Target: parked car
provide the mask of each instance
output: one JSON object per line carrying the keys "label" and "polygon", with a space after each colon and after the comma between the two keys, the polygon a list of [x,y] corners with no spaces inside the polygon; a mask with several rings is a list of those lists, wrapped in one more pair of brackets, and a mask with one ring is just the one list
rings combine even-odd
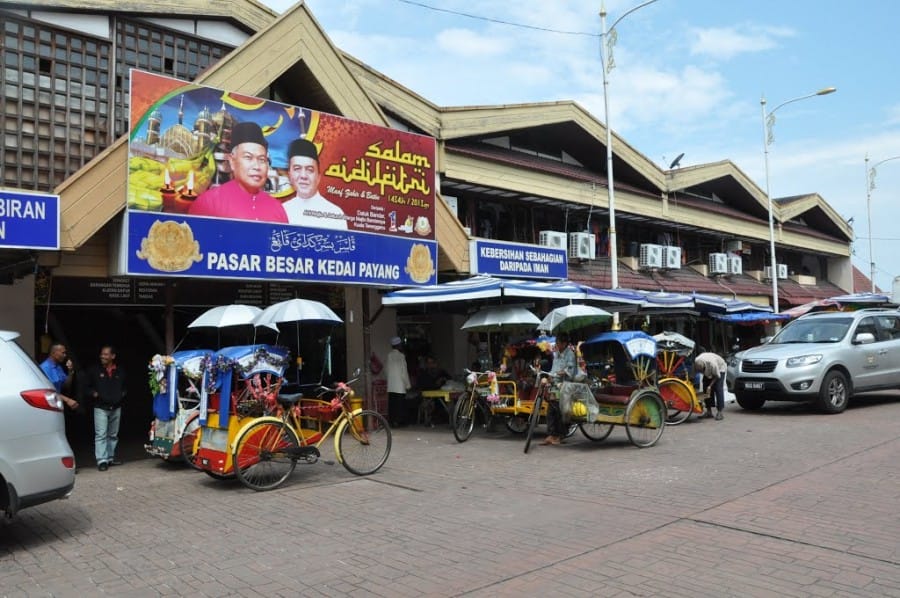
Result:
{"label": "parked car", "polygon": [[750,410],[760,409],[766,401],[806,401],[814,403],[826,413],[842,413],[853,395],[866,391],[900,388],[900,312],[894,309],[869,308],[851,312],[816,312],[805,315],[789,323],[775,336],[765,344],[736,353],[728,361],[727,388],[735,394],[737,403],[743,408]]}
{"label": "parked car", "polygon": [[58,397],[52,384],[37,365],[15,342],[19,333],[0,330],[0,508],[9,518],[24,508],[69,496],[73,490],[75,477],[75,461],[73,452],[66,438],[62,399]]}

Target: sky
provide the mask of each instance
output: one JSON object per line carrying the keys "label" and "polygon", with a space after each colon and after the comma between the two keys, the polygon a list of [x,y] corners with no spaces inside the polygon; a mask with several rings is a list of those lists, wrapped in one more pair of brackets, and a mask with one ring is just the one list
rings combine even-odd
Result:
{"label": "sky", "polygon": [[[766,191],[765,150],[761,98],[776,118],[773,141],[768,145],[769,187],[773,198],[816,192],[854,228],[853,263],[868,276],[874,260],[876,284],[889,294],[900,271],[900,158],[900,132],[900,80],[896,73],[896,28],[900,18],[900,3],[892,0],[656,0],[623,17],[641,0],[606,0],[607,28],[623,16],[615,28],[614,67],[608,74],[609,124],[613,130],[646,157],[665,169],[682,152],[681,167],[729,159]],[[336,46],[441,107],[574,100],[605,123],[600,50],[600,0],[307,0],[308,8]],[[876,170],[874,190],[869,191],[865,157],[871,166],[887,159]],[[290,0],[261,0],[279,13],[295,4]],[[836,93],[791,102],[827,87],[837,87]]]}

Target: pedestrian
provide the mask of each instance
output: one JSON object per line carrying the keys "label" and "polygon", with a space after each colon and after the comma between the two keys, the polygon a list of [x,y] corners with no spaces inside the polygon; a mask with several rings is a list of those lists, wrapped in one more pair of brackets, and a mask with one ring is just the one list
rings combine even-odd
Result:
{"label": "pedestrian", "polygon": [[87,370],[85,384],[84,395],[93,406],[95,445],[95,457],[99,471],[106,471],[110,465],[121,465],[122,461],[115,457],[121,417],[121,408],[126,396],[125,371],[116,364],[116,352],[114,346],[104,344],[99,355],[100,362]]}
{"label": "pedestrian", "polygon": [[408,415],[407,411],[406,396],[411,387],[406,356],[401,350],[402,340],[398,335],[389,340],[392,348],[387,356],[385,369],[387,380],[389,419],[392,427],[402,427],[407,425]]}
{"label": "pedestrian", "polygon": [[39,366],[53,385],[58,395],[66,406],[73,410],[77,409],[79,405],[77,401],[69,396],[72,392],[74,369],[72,361],[67,356],[67,351],[65,345],[61,343],[53,343],[50,348],[48,356]]}
{"label": "pedestrian", "polygon": [[[567,333],[563,332],[556,335],[551,371],[552,382],[556,384],[574,380],[577,372],[577,360],[575,352],[570,343],[570,339]],[[549,400],[547,408],[547,423],[548,435],[541,444],[548,445],[560,445],[565,434],[565,426],[559,406],[559,400]]]}
{"label": "pedestrian", "polygon": [[712,406],[716,407],[715,421],[723,420],[725,378],[727,367],[725,360],[717,354],[712,352],[702,352],[695,357],[693,365],[695,374],[702,375],[703,379],[703,386],[707,391],[707,396],[705,400],[705,413],[700,417],[709,418],[713,417]]}

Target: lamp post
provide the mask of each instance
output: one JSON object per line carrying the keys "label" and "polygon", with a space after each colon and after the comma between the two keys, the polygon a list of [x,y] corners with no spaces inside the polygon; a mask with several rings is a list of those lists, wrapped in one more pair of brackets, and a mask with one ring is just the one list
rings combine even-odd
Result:
{"label": "lamp post", "polygon": [[826,87],[813,93],[788,100],[780,104],[767,113],[765,95],[760,98],[763,128],[766,194],[768,206],[768,215],[770,250],[770,261],[773,302],[773,313],[779,313],[777,270],[777,262],[775,252],[775,241],[773,207],[773,201],[770,190],[770,182],[768,152],[769,145],[774,141],[773,128],[775,122],[774,113],[785,105],[817,96],[830,94],[836,91],[836,87]]}
{"label": "lamp post", "polygon": [[[615,217],[615,203],[613,165],[612,130],[609,121],[609,105],[608,78],[607,74],[615,65],[612,53],[617,37],[615,30],[616,25],[630,14],[658,0],[648,0],[630,9],[623,14],[607,29],[605,2],[601,2],[600,16],[601,20],[601,35],[600,52],[603,88],[604,106],[604,117],[606,132],[606,154],[609,218],[609,248],[611,272],[611,280],[610,284],[612,289],[618,288],[618,274],[617,245]],[[618,330],[620,325],[617,311],[613,315],[612,330]],[[607,55],[604,57],[604,46],[607,46]]]}
{"label": "lamp post", "polygon": [[876,293],[875,272],[875,264],[873,250],[873,243],[871,213],[871,191],[875,189],[875,184],[876,168],[883,163],[900,159],[900,155],[884,159],[874,164],[871,168],[868,166],[869,160],[868,154],[865,158],[867,183],[867,216],[869,254],[870,260],[870,280],[872,293]]}

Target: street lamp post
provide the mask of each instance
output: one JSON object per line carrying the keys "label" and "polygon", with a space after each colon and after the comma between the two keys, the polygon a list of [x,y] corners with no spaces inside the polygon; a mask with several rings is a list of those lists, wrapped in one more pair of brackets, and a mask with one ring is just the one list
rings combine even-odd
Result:
{"label": "street lamp post", "polygon": [[775,251],[775,243],[773,201],[770,190],[769,160],[768,162],[769,145],[774,141],[773,128],[775,122],[774,113],[780,108],[788,104],[817,96],[826,95],[836,91],[836,87],[826,87],[813,93],[788,100],[780,104],[767,113],[765,95],[760,100],[761,105],[764,140],[765,179],[768,210],[770,252],[770,261],[773,302],[773,313],[779,313],[778,287],[777,276],[777,263]]}
{"label": "street lamp post", "polygon": [[[609,222],[609,249],[611,272],[611,289],[618,289],[618,269],[616,227],[615,220],[615,203],[613,165],[612,130],[609,121],[609,105],[608,78],[607,74],[615,65],[612,50],[617,38],[615,27],[625,17],[641,8],[653,3],[658,0],[648,0],[630,9],[623,14],[607,29],[605,2],[601,2],[601,33],[600,54],[603,86],[604,108],[604,116],[606,132],[606,152]],[[618,311],[613,316],[612,329],[619,329]],[[604,46],[607,46],[607,54],[604,56]]]}
{"label": "street lamp post", "polygon": [[871,212],[871,191],[875,189],[875,179],[877,167],[886,162],[900,159],[900,156],[896,156],[879,161],[870,168],[868,165],[869,159],[868,154],[865,158],[867,183],[867,213],[868,239],[870,263],[870,280],[872,293],[876,293],[875,272],[875,264],[873,250],[873,242]]}

